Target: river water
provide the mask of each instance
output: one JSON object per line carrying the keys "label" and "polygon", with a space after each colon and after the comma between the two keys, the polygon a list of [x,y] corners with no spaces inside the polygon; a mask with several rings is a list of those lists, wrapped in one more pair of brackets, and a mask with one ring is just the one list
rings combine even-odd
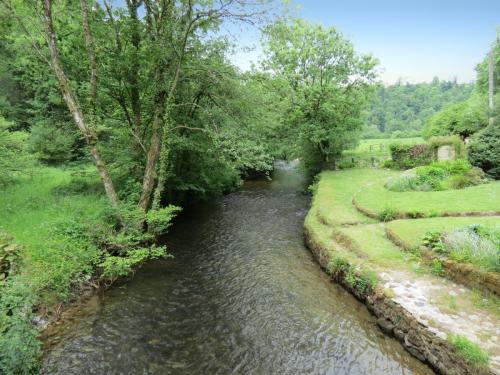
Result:
{"label": "river water", "polygon": [[364,306],[339,287],[331,283],[303,245],[302,224],[308,209],[309,199],[301,193],[304,182],[297,170],[290,165],[282,163],[278,165],[272,181],[253,181],[245,183],[240,191],[199,206],[182,215],[165,240],[175,258],[151,262],[137,272],[133,278],[121,282],[101,295],[96,296],[73,312],[52,331],[47,343],[43,372],[47,374],[352,374],[430,374],[430,370],[406,353],[397,342],[382,335]]}

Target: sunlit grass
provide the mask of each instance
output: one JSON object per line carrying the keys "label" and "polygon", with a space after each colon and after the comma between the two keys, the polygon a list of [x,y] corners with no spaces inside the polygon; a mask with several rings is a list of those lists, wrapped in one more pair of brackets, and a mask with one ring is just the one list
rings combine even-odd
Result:
{"label": "sunlit grass", "polygon": [[404,243],[406,248],[416,248],[422,244],[422,240],[427,232],[446,232],[448,233],[456,229],[462,228],[469,225],[475,224],[479,224],[487,226],[500,225],[500,217],[442,217],[407,220],[397,220],[387,223],[387,228],[397,235]]}
{"label": "sunlit grass", "polygon": [[[420,213],[426,216],[438,216],[446,212],[450,213],[500,211],[500,181],[494,181],[489,183],[457,190],[433,191],[424,192],[420,191],[396,192],[387,190],[384,186],[385,181],[381,179],[377,179],[370,185],[365,186],[361,192],[356,196],[356,200],[359,205],[368,210],[377,213],[381,212],[388,207],[394,208],[398,211],[409,215]],[[358,173],[365,173],[362,169]]]}

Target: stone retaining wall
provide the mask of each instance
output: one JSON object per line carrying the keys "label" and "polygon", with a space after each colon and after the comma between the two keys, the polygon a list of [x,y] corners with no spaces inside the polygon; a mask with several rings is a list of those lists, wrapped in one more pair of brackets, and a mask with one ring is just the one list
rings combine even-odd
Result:
{"label": "stone retaining wall", "polygon": [[[450,375],[481,374],[492,374],[488,369],[478,369],[465,361],[447,341],[440,338],[433,333],[424,325],[418,322],[410,313],[397,303],[384,295],[383,291],[368,288],[366,293],[362,293],[350,286],[343,274],[338,274],[334,281],[340,284],[360,301],[364,303],[368,309],[377,319],[377,324],[384,333],[396,338],[408,352],[421,361],[427,364],[439,374]],[[330,259],[329,250],[314,239],[314,232],[306,225],[304,229],[305,244],[311,251],[322,268],[326,270]]]}
{"label": "stone retaining wall", "polygon": [[[437,256],[430,250],[422,246],[419,250],[424,262],[429,265],[436,259],[440,261],[448,278],[456,282],[469,287],[477,288],[483,291],[493,293],[500,297],[500,275],[492,272],[486,272],[470,264],[457,262],[450,259],[443,259]],[[393,243],[402,248],[409,251],[410,249],[399,236],[390,229],[386,227],[385,230],[387,236]]]}

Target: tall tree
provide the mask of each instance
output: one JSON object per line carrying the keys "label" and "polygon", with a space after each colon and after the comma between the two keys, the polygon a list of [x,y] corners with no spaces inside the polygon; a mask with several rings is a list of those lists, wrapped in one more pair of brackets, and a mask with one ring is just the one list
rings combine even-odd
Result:
{"label": "tall tree", "polygon": [[280,21],[267,28],[265,36],[266,46],[266,58],[265,67],[274,74],[285,78],[292,91],[290,98],[290,114],[286,122],[292,127],[296,127],[303,147],[302,157],[312,172],[316,172],[322,168],[331,167],[337,157],[354,142],[362,126],[361,113],[367,101],[376,78],[376,60],[369,55],[360,55],[355,52],[353,45],[334,28],[327,28],[317,25],[313,25],[298,19],[290,21]]}

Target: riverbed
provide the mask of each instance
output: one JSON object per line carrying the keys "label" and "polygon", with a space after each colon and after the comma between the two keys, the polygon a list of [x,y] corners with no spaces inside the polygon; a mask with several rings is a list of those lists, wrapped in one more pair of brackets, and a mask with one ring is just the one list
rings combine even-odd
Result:
{"label": "riverbed", "polygon": [[130,278],[119,283],[81,306],[53,330],[48,341],[43,370],[47,374],[378,374],[431,374],[430,370],[411,356],[394,340],[383,335],[364,306],[341,288],[331,283],[303,244],[302,225],[309,206],[309,197],[302,193],[305,182],[295,165],[278,163],[272,181],[248,181],[239,191],[187,210],[163,240],[175,258],[150,262]]}

